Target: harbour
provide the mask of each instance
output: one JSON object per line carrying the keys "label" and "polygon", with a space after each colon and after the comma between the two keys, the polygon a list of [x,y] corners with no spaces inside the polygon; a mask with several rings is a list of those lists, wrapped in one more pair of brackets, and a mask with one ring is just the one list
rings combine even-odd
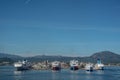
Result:
{"label": "harbour", "polygon": [[14,66],[16,72],[17,71],[32,70],[48,70],[57,71],[61,71],[63,69],[68,69],[72,71],[76,71],[81,69],[82,70],[88,71],[93,72],[91,71],[101,70],[101,71],[105,69],[106,66],[112,66],[110,65],[106,65],[102,63],[101,59],[97,59],[96,62],[97,63],[92,63],[88,62],[84,63],[86,62],[82,62],[77,60],[72,59],[74,60],[71,60],[68,62],[54,61],[50,62],[47,60],[46,60],[42,62],[30,62],[27,60],[19,61],[14,63],[12,66]]}
{"label": "harbour", "polygon": [[120,32],[120,0],[0,0],[0,58],[0,80],[120,80],[120,36],[119,38]]}
{"label": "harbour", "polygon": [[88,63],[81,62],[77,60],[70,60],[70,62],[69,63],[65,62],[56,61],[50,62],[48,60],[46,61],[34,63],[28,62],[27,60],[19,61],[14,63],[14,68],[15,66],[16,70],[20,71],[25,70],[31,70],[29,69],[38,70],[51,70],[58,71],[62,69],[69,69],[75,71],[81,69],[88,71],[99,70],[104,70],[104,64],[100,62],[102,61],[99,59],[99,62],[97,59],[97,63],[90,63],[86,62]]}

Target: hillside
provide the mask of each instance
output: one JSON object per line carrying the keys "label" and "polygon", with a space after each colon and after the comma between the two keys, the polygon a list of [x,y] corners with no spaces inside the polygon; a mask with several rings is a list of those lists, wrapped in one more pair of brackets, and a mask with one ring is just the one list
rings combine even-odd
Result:
{"label": "hillside", "polygon": [[91,56],[89,56],[95,60],[99,58],[105,63],[119,63],[120,61],[120,55],[117,54],[109,51],[101,51],[103,52],[98,52],[94,54]]}
{"label": "hillside", "polygon": [[53,61],[57,60],[58,61],[63,61],[67,62],[70,61],[70,60],[75,58],[76,57],[71,57],[59,56],[54,56],[42,55],[37,55],[39,56],[29,57],[27,58],[28,60],[34,62],[34,61],[37,62],[46,60]]}
{"label": "hillside", "polygon": [[23,57],[16,55],[8,54],[4,53],[0,53],[0,58],[9,58],[16,61],[17,60],[22,60],[23,58]]}
{"label": "hillside", "polygon": [[95,53],[92,55],[88,57],[73,57],[59,56],[55,56],[41,55],[30,57],[23,57],[15,55],[6,54],[2,53],[0,53],[0,58],[9,58],[14,61],[16,61],[26,59],[32,62],[36,62],[48,60],[49,61],[55,61],[55,60],[68,62],[73,59],[79,60],[81,62],[91,62],[96,63],[96,62],[98,58],[102,60],[103,63],[120,63],[120,55],[117,54],[109,51],[101,51],[103,52],[99,52]]}

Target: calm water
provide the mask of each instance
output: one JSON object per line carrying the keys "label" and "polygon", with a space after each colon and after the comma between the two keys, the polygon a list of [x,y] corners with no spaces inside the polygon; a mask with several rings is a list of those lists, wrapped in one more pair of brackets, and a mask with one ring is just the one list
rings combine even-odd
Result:
{"label": "calm water", "polygon": [[53,72],[50,70],[43,70],[45,71],[37,70],[33,70],[25,71],[19,72],[21,71],[15,71],[14,67],[12,66],[0,66],[0,80],[120,80],[120,67],[106,67],[104,71],[99,71],[87,72],[83,70],[80,70],[73,72],[67,69],[62,70],[58,72]]}

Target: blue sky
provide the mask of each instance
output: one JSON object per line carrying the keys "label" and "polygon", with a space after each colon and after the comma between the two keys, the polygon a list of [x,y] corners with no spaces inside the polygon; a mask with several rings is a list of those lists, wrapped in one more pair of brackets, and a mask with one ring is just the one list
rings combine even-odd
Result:
{"label": "blue sky", "polygon": [[107,50],[120,54],[120,36],[119,38],[120,32],[120,1],[118,0],[0,0],[0,52],[8,53],[12,54],[16,54],[24,56],[29,56],[45,54],[47,55],[80,56],[88,56],[96,52]]}

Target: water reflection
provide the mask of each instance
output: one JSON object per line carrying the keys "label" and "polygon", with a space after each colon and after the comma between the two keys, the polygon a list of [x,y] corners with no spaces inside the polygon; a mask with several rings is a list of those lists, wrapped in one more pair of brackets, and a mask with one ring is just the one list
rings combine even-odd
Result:
{"label": "water reflection", "polygon": [[60,72],[62,71],[52,70],[52,72]]}
{"label": "water reflection", "polygon": [[14,71],[14,79],[17,80],[22,80],[22,73],[24,72],[20,71]]}
{"label": "water reflection", "polygon": [[22,71],[14,71],[14,74],[17,75],[21,75],[22,73]]}
{"label": "water reflection", "polygon": [[75,74],[76,73],[80,72],[78,71],[73,71],[71,70],[70,72]]}
{"label": "water reflection", "polygon": [[79,75],[79,71],[69,71],[71,72],[70,79],[71,80],[78,80]]}
{"label": "water reflection", "polygon": [[61,77],[60,71],[52,71],[52,80],[59,80]]}
{"label": "water reflection", "polygon": [[91,74],[93,71],[85,71],[87,74]]}
{"label": "water reflection", "polygon": [[52,73],[52,80],[56,80],[56,76],[55,73]]}
{"label": "water reflection", "polygon": [[97,74],[104,74],[104,71],[102,70],[97,70],[97,72],[96,70]]}

